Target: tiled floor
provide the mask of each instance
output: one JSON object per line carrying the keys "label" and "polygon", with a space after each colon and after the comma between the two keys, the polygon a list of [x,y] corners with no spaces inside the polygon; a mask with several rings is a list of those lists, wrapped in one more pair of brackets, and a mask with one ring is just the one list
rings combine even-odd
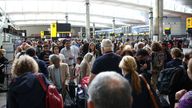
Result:
{"label": "tiled floor", "polygon": [[0,108],[6,108],[6,93],[0,93]]}

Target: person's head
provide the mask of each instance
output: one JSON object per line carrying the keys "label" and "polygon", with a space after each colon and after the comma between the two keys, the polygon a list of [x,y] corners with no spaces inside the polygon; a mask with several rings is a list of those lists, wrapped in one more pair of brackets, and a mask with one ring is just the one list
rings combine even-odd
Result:
{"label": "person's head", "polygon": [[188,52],[184,54],[183,62],[186,64],[188,64],[190,58],[192,58],[192,52]]}
{"label": "person's head", "polygon": [[152,52],[151,48],[149,47],[151,46],[146,46],[142,48],[144,49],[148,52],[149,56]]}
{"label": "person's head", "polygon": [[71,43],[69,40],[65,42],[65,47],[68,49],[70,49]]}
{"label": "person's head", "polygon": [[162,45],[158,42],[153,42],[151,46],[152,51],[153,51],[157,52],[162,51]]}
{"label": "person's head", "polygon": [[30,47],[32,46],[28,44],[29,43],[23,42],[21,45],[22,52],[23,51],[25,51]]}
{"label": "person's head", "polygon": [[96,48],[96,46],[92,41],[89,45],[89,49],[90,51],[94,51]]}
{"label": "person's head", "polygon": [[141,49],[136,52],[136,57],[138,61],[145,61],[147,56],[149,56],[149,54],[145,49]]}
{"label": "person's head", "polygon": [[93,55],[92,53],[88,53],[84,56],[83,60],[87,61],[88,63],[91,62]]}
{"label": "person's head", "polygon": [[93,80],[89,86],[88,92],[89,96],[88,103],[88,108],[131,108],[132,102],[131,89],[128,81],[119,74],[115,72],[102,72],[96,76]]}
{"label": "person's head", "polygon": [[3,57],[5,52],[5,50],[4,49],[0,49],[0,57]]}
{"label": "person's head", "polygon": [[137,45],[138,49],[136,50],[142,49],[145,45],[145,43],[141,42],[140,41]]}
{"label": "person's head", "polygon": [[128,55],[133,56],[132,47],[129,45],[125,45],[121,53],[121,55],[122,57],[126,55]]}
{"label": "person's head", "polygon": [[49,51],[49,47],[48,44],[45,44],[43,47],[44,52],[45,51]]}
{"label": "person's head", "polygon": [[107,53],[105,52],[113,51],[113,45],[111,40],[109,39],[103,39],[101,43],[101,48],[102,54]]}
{"label": "person's head", "polygon": [[80,64],[83,59],[80,55],[78,58],[77,56],[77,64]]}
{"label": "person's head", "polygon": [[188,63],[188,66],[187,73],[190,79],[192,80],[192,58],[191,58]]}
{"label": "person's head", "polygon": [[11,71],[13,75],[13,76],[17,77],[27,72],[34,72],[32,73],[38,72],[39,68],[38,69],[38,65],[35,60],[31,57],[27,55],[21,55],[19,58],[15,59],[12,65],[12,69]]}
{"label": "person's head", "polygon": [[52,47],[52,52],[55,54],[59,54],[59,46],[55,45]]}
{"label": "person's head", "polygon": [[180,49],[178,48],[172,48],[171,51],[171,55],[173,59],[180,58],[182,57],[182,53]]}
{"label": "person's head", "polygon": [[168,46],[167,48],[167,44],[168,43],[164,42],[160,45],[162,45],[162,50],[167,50]]}
{"label": "person's head", "polygon": [[52,64],[57,68],[61,67],[60,66],[61,59],[60,59],[59,55],[53,54],[51,55],[50,55],[49,59]]}
{"label": "person's head", "polygon": [[120,44],[118,49],[121,51],[122,51],[125,46],[126,45]]}
{"label": "person's head", "polygon": [[72,45],[76,45],[77,44],[76,41],[72,41],[71,44]]}
{"label": "person's head", "polygon": [[132,79],[131,84],[132,86],[134,91],[136,91],[136,93],[140,93],[141,91],[140,79],[138,74],[136,70],[137,70],[137,64],[134,58],[135,57],[129,56],[124,56],[121,61],[120,60],[119,66],[122,70],[122,73],[125,77],[127,74],[131,75],[131,81]]}
{"label": "person's head", "polygon": [[31,47],[26,50],[26,54],[32,57],[36,56],[36,50],[32,47]]}

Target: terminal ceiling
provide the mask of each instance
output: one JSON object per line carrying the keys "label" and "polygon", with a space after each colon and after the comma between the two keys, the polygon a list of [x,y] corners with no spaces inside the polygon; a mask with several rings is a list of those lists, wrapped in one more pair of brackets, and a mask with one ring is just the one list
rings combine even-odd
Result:
{"label": "terminal ceiling", "polygon": [[[1,9],[5,11],[8,17],[13,24],[21,26],[30,25],[48,25],[55,21],[61,22],[65,22],[65,17],[67,13],[70,22],[73,26],[85,26],[85,22],[86,18],[85,14],[86,12],[85,4],[85,0],[1,0],[0,5]],[[98,27],[111,27],[113,18],[115,18],[115,23],[117,27],[120,26],[136,24],[145,24],[148,19],[148,13],[153,4],[154,0],[90,0],[90,15],[91,27],[93,22]],[[164,16],[177,17],[183,16],[186,17],[192,15],[192,0],[164,0]]]}

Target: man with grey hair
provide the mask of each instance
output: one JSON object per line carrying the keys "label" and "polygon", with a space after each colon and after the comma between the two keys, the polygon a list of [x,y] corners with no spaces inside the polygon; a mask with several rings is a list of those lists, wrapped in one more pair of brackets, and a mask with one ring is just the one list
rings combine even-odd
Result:
{"label": "man with grey hair", "polygon": [[121,70],[118,66],[121,60],[121,57],[113,52],[113,44],[111,40],[109,39],[103,39],[101,43],[101,51],[103,55],[97,58],[94,63],[92,67],[91,75],[90,79],[90,83],[94,78],[95,76],[101,72],[106,71],[114,71],[120,74],[122,74]]}
{"label": "man with grey hair", "polygon": [[103,72],[99,74],[98,74],[91,83],[88,90],[89,97],[88,102],[88,108],[131,108],[132,104],[132,100],[131,89],[129,82],[120,75],[115,72]]}
{"label": "man with grey hair", "polygon": [[67,84],[67,80],[69,79],[69,68],[68,64],[64,63],[62,63],[60,58],[59,55],[54,54],[50,56],[49,59],[52,64],[53,65],[48,66],[49,77],[51,81],[55,84],[57,88],[60,93],[65,89]]}

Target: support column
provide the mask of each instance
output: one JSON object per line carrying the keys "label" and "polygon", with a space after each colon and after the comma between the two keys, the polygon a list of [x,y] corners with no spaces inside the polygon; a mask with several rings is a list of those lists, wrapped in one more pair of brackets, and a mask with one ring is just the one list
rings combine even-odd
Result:
{"label": "support column", "polygon": [[153,40],[157,40],[155,39],[154,38],[157,38],[158,41],[159,39],[158,40],[159,36],[159,0],[155,0],[154,6],[153,7]]}
{"label": "support column", "polygon": [[115,33],[115,18],[113,18],[112,23],[113,21],[112,30],[113,28],[113,33]]}
{"label": "support column", "polygon": [[[162,40],[163,32],[163,0],[155,0],[155,2],[153,8],[153,36],[153,40],[158,40],[156,41]],[[158,39],[154,39],[154,38],[156,38]]]}
{"label": "support column", "polygon": [[95,38],[95,23],[93,23],[93,38]]}
{"label": "support column", "polygon": [[89,4],[90,6],[89,0],[86,0],[86,37],[88,41],[90,38],[90,11]]}
{"label": "support column", "polygon": [[65,20],[66,18],[66,23],[68,23],[68,13],[66,13]]}
{"label": "support column", "polygon": [[159,40],[162,41],[163,39],[163,0],[159,0]]}
{"label": "support column", "polygon": [[81,27],[80,30],[80,39],[83,39],[83,35],[82,37],[83,33],[83,27]]}
{"label": "support column", "polygon": [[151,7],[149,10],[149,37],[152,41],[153,33],[153,9]]}

